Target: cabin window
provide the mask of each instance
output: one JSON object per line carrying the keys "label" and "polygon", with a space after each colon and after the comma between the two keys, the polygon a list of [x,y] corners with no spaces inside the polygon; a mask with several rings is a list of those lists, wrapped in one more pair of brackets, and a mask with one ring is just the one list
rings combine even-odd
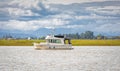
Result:
{"label": "cabin window", "polygon": [[59,39],[49,39],[49,41],[48,39],[49,43],[61,43],[61,40]]}
{"label": "cabin window", "polygon": [[62,40],[58,39],[57,38],[56,43],[61,43],[61,41]]}

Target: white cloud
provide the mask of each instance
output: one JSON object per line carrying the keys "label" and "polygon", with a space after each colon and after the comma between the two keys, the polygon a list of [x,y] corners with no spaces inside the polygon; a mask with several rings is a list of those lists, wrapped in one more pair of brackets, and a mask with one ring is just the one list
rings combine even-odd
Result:
{"label": "white cloud", "polygon": [[86,10],[95,12],[108,15],[115,15],[120,14],[120,7],[118,6],[105,6],[103,7],[87,7]]}
{"label": "white cloud", "polygon": [[14,5],[24,8],[24,9],[28,9],[35,8],[40,10],[41,9],[38,5],[40,1],[41,2],[40,0],[14,0],[10,2],[9,5]]}
{"label": "white cloud", "polygon": [[[0,10],[5,12],[5,13],[10,14],[8,15],[12,17],[13,16],[19,16],[17,17],[22,16],[36,16],[40,15],[32,11],[33,8],[39,10],[41,10],[41,6],[40,8],[39,3],[42,1],[38,0],[11,0],[13,1],[8,2],[10,1],[5,1],[5,5],[3,5],[4,3],[4,1],[0,8]],[[2,3],[2,2],[1,1],[1,3]],[[3,6],[3,7],[2,8],[2,6]]]}
{"label": "white cloud", "polygon": [[86,24],[78,24],[74,25],[73,23],[73,25],[69,25],[69,24],[65,26],[61,27],[64,28],[71,28],[73,31],[73,29],[76,30],[74,29],[82,30],[86,30],[87,31],[88,30],[96,32],[110,33],[120,32],[120,28],[119,30],[120,26],[120,23],[116,23],[112,24],[114,23],[106,24],[101,24],[91,23],[93,24],[90,23],[88,24],[84,25]]}
{"label": "white cloud", "polygon": [[45,20],[39,20],[25,21],[11,20],[7,22],[0,22],[0,29],[14,30],[28,31],[36,30],[40,28],[46,28],[50,29],[55,28],[59,28],[61,26],[68,24],[68,21],[63,20],[59,19],[49,19]]}
{"label": "white cloud", "polygon": [[116,17],[105,16],[101,16],[94,14],[89,15],[91,16],[86,15],[88,16],[75,16],[75,18],[80,20],[85,19],[91,19],[98,20],[96,19],[100,20],[111,19],[115,19]]}
{"label": "white cloud", "polygon": [[[52,3],[52,4],[72,4],[72,3],[85,3],[85,2],[102,2],[102,1],[108,1],[108,0],[47,0],[46,2],[48,3]],[[109,0],[110,1],[110,0]]]}
{"label": "white cloud", "polygon": [[69,28],[73,29],[78,28],[83,28],[85,26],[83,25],[67,25],[65,26],[60,27],[63,28]]}
{"label": "white cloud", "polygon": [[[0,27],[0,29],[13,30],[19,30],[24,31],[33,29],[34,30],[38,28],[30,23],[24,21],[10,20],[11,21],[6,22],[8,21],[0,23],[0,25],[3,27]],[[3,23],[5,24],[2,24]]]}
{"label": "white cloud", "polygon": [[74,15],[71,15],[62,13],[60,14],[59,14],[51,16],[53,18],[66,19],[70,19],[74,18]]}
{"label": "white cloud", "polygon": [[26,10],[18,8],[9,8],[7,9],[11,17],[12,16],[37,16],[39,14],[35,13],[34,13],[30,10]]}
{"label": "white cloud", "polygon": [[120,31],[119,27],[120,29],[120,23],[116,23],[112,24],[111,23],[107,24],[103,24],[98,27],[95,27],[95,31],[100,32],[111,32],[109,33],[116,32],[120,32]]}

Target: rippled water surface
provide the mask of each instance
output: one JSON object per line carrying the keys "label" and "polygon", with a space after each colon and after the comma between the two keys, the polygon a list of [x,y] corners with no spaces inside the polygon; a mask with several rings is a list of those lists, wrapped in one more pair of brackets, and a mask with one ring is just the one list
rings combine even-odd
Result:
{"label": "rippled water surface", "polygon": [[71,50],[33,50],[35,49],[31,46],[0,46],[0,71],[120,71],[120,46],[86,46],[78,46],[80,47],[74,46],[73,48],[75,49]]}

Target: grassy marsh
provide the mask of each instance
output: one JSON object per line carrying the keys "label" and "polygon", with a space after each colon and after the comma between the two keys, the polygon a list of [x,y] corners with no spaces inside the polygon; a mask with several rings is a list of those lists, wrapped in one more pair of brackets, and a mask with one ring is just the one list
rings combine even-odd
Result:
{"label": "grassy marsh", "polygon": [[[73,40],[71,41],[73,46],[120,46],[120,40],[85,40],[81,39],[83,40]],[[0,46],[32,46],[34,42],[40,43],[41,42],[45,42],[45,40],[0,40]]]}

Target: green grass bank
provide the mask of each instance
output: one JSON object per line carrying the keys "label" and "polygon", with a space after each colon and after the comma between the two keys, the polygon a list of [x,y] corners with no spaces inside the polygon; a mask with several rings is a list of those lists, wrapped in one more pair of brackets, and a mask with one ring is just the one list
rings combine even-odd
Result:
{"label": "green grass bank", "polygon": [[[71,41],[73,46],[120,46],[120,40],[73,40]],[[32,46],[34,42],[40,43],[41,42],[45,42],[45,40],[0,40],[0,46]]]}

